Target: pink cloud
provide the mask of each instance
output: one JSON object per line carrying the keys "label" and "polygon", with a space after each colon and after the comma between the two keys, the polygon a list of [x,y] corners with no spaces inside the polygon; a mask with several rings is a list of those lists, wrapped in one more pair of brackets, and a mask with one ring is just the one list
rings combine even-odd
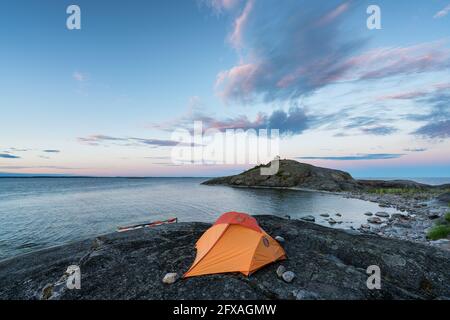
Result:
{"label": "pink cloud", "polygon": [[232,9],[236,7],[239,2],[241,2],[241,0],[204,0],[204,2],[216,12],[219,13],[223,11],[231,10]]}
{"label": "pink cloud", "polygon": [[255,121],[251,121],[245,116],[241,115],[236,117],[223,120],[219,120],[212,118],[203,118],[206,128],[204,129],[216,129],[222,131],[228,129],[242,128],[243,129],[256,129],[260,127],[265,125],[267,119],[263,114],[258,114]]}
{"label": "pink cloud", "polygon": [[[299,84],[310,88],[317,88],[341,81],[353,81],[379,79],[403,75],[440,71],[450,67],[450,49],[444,46],[443,40],[435,42],[426,43],[405,47],[390,47],[374,49],[360,55],[349,58],[339,63],[338,58],[332,55],[328,56],[318,57],[308,63],[305,62],[283,73],[279,73],[269,61],[253,59],[250,63],[243,63],[223,72],[219,73],[216,82],[216,88],[219,95],[226,100],[230,97],[246,102],[250,102],[255,92],[263,90],[273,90],[277,88],[283,90],[294,90]],[[410,92],[398,93],[379,98],[383,99],[412,99],[428,93],[425,89]],[[444,89],[448,89],[450,84],[438,84]]]}
{"label": "pink cloud", "polygon": [[348,10],[350,5],[350,1],[342,4],[337,7],[325,15],[321,18],[319,20],[317,23],[318,26],[322,26],[331,23]]}
{"label": "pink cloud", "polygon": [[450,89],[450,83],[439,83],[441,84],[436,84],[432,87],[436,88],[436,90],[445,90]]}
{"label": "pink cloud", "polygon": [[441,91],[445,91],[450,90],[450,83],[440,83],[429,86],[431,90],[424,90],[420,89],[409,91],[399,93],[395,93],[381,96],[376,100],[409,100],[424,97],[429,95],[432,94],[440,93]]}
{"label": "pink cloud", "polygon": [[76,81],[80,82],[84,82],[86,79],[86,75],[78,71],[75,71],[72,76]]}
{"label": "pink cloud", "polygon": [[419,90],[417,91],[413,91],[400,93],[383,96],[380,97],[379,100],[408,100],[420,97],[428,93],[427,91],[423,91]]}
{"label": "pink cloud", "polygon": [[281,78],[277,83],[277,87],[282,88],[286,88],[294,84],[296,80],[300,78],[301,77],[306,75],[306,72],[305,67],[299,67],[291,73],[288,74]]}
{"label": "pink cloud", "polygon": [[259,71],[261,70],[261,66],[257,64],[243,64],[234,67],[229,70],[220,72],[217,77],[216,84],[216,88],[220,89],[219,94],[221,97],[225,99],[229,96],[236,95],[240,95],[244,101],[246,97],[250,96],[255,87],[255,82],[259,75]]}
{"label": "pink cloud", "polygon": [[241,14],[235,19],[234,24],[234,29],[229,39],[230,39],[230,43],[236,48],[240,48],[242,45],[244,28],[249,16],[251,11],[252,11],[254,4],[254,0],[249,0],[246,4]]}
{"label": "pink cloud", "polygon": [[[266,102],[278,100],[289,100],[312,92],[325,86],[345,81],[374,80],[444,70],[450,68],[450,49],[447,41],[436,41],[401,47],[381,47],[364,52],[360,51],[368,44],[366,39],[355,37],[348,37],[341,32],[345,29],[346,18],[355,7],[349,0],[336,7],[320,5],[303,11],[301,2],[289,2],[290,6],[280,6],[270,2],[248,0],[237,10],[232,12],[233,28],[228,40],[238,53],[239,60],[237,64],[219,73],[216,79],[216,92],[226,102],[252,103],[261,99]],[[411,96],[392,96],[397,99],[415,97]],[[278,19],[269,19],[273,15],[277,15]]]}
{"label": "pink cloud", "polygon": [[342,78],[337,80],[354,80],[379,79],[399,75],[437,71],[450,67],[450,49],[443,45],[447,42],[441,41],[424,43],[407,47],[389,47],[373,49],[361,55],[350,58],[343,64],[351,71]]}
{"label": "pink cloud", "polygon": [[449,14],[447,13],[450,13],[450,4],[448,5],[444,8],[435,14],[433,18],[441,18]]}
{"label": "pink cloud", "polygon": [[239,13],[233,17],[233,28],[228,38],[230,43],[237,51],[239,58],[237,65],[219,73],[216,80],[216,87],[218,94],[226,101],[236,100],[240,102],[249,103],[261,98],[268,102],[279,99],[290,99],[320,87],[327,83],[329,79],[338,78],[345,70],[339,66],[366,42],[361,39],[339,37],[341,26],[345,22],[344,17],[350,10],[349,0],[337,7],[321,4],[305,10],[301,1],[289,1],[287,5],[280,5],[276,2],[247,0]]}

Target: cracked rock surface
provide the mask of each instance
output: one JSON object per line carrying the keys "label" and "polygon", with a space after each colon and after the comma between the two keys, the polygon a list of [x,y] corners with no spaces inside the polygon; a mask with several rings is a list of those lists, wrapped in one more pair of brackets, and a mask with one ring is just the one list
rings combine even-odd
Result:
{"label": "cracked rock surface", "polygon": [[[210,225],[205,223],[181,223],[106,235],[93,239],[43,250],[5,260],[0,262],[0,299],[450,299],[450,252],[413,242],[383,238],[375,235],[357,234],[329,228],[298,220],[289,220],[272,216],[256,216],[259,223],[269,234],[282,236],[288,259],[265,267],[249,277],[239,274],[210,275],[179,280],[169,285],[162,283],[163,276],[170,272],[185,273],[195,258],[195,242]],[[57,294],[52,292],[54,285],[58,283],[69,265],[79,265],[81,270],[81,290],[70,290],[59,286]],[[379,265],[381,272],[381,290],[369,290],[366,285],[368,275],[365,270],[371,265]],[[290,284],[277,277],[276,271],[280,265],[295,273],[295,277]]]}

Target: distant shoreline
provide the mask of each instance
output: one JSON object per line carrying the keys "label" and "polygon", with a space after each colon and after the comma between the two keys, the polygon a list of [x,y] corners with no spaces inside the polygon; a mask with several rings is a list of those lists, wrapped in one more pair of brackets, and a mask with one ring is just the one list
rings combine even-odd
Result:
{"label": "distant shoreline", "polygon": [[[130,176],[87,176],[53,175],[25,175],[0,175],[0,179],[11,178],[55,178],[59,179],[64,178],[78,179],[83,178],[109,179],[149,179],[156,178],[179,179],[186,178],[190,179],[194,178],[199,179],[203,179],[220,178],[220,176],[178,176],[174,177],[168,176],[136,176],[138,177]],[[414,181],[419,180],[436,179],[440,179],[444,180],[448,179],[450,181],[450,177],[441,176],[443,177],[367,177],[359,176],[354,179],[361,180],[371,180],[390,181],[401,180],[406,179]]]}
{"label": "distant shoreline", "polygon": [[191,177],[187,176],[183,177],[165,177],[167,176],[160,177],[156,176],[140,177],[115,176],[50,176],[28,176],[26,175],[22,176],[18,175],[20,176],[0,176],[0,179],[11,178],[24,178],[28,179],[33,178],[55,178],[59,179],[63,178],[78,179],[82,178],[99,179],[156,179],[154,178],[161,179],[181,179],[185,178],[190,179],[194,178],[197,179],[206,179],[215,178],[215,176],[203,177]]}

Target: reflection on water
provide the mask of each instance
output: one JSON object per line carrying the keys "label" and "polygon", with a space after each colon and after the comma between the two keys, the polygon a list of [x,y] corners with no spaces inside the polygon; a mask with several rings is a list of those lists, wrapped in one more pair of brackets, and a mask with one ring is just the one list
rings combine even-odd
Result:
{"label": "reflection on water", "polygon": [[[228,211],[239,211],[251,214],[269,214],[281,216],[289,215],[293,218],[299,218],[306,215],[314,215],[317,223],[329,225],[319,214],[327,213],[336,220],[342,220],[343,223],[335,226],[342,228],[357,227],[368,218],[362,214],[367,211],[396,211],[392,209],[380,208],[377,204],[353,199],[347,199],[332,194],[286,190],[235,188],[220,186],[204,186],[200,184],[204,179],[198,178],[156,178],[138,179],[116,178],[1,178],[0,183],[0,259],[18,254],[114,231],[117,226],[150,221],[178,216],[179,221],[203,221],[212,222],[222,213]],[[334,215],[338,212],[342,214],[341,218]]]}

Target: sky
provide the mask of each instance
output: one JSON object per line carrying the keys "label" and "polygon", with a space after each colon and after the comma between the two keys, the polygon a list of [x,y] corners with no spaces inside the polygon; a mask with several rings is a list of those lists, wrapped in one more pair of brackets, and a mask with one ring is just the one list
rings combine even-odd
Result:
{"label": "sky", "polygon": [[[50,174],[104,176],[217,176],[238,173],[254,164],[173,164],[171,156],[175,145],[173,132],[178,129],[192,130],[194,121],[202,121],[203,129],[278,129],[280,133],[280,156],[316,165],[345,170],[357,177],[450,177],[450,0],[383,1],[219,0],[110,1],[74,0],[5,0],[0,11],[0,116],[0,174]],[[81,8],[81,30],[68,30],[66,8],[73,3]],[[378,5],[381,13],[381,29],[368,29],[368,5]]]}

